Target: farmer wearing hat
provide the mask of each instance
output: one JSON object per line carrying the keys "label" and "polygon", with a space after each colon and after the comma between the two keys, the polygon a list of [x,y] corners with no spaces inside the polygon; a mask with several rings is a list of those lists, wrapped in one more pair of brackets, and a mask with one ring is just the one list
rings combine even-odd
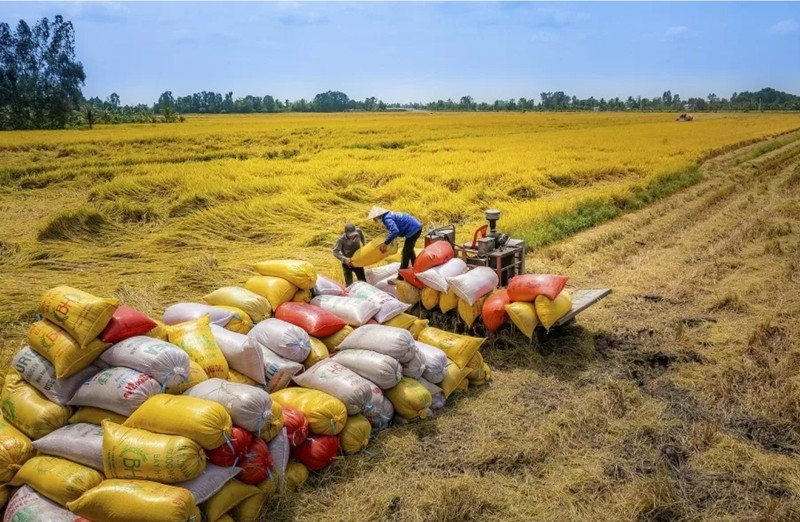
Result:
{"label": "farmer wearing hat", "polygon": [[352,267],[351,258],[360,247],[365,243],[364,233],[349,222],[344,226],[344,232],[338,239],[333,249],[333,255],[341,261],[346,285],[349,286],[353,281],[353,272],[359,281],[366,281],[365,271],[363,267]]}
{"label": "farmer wearing hat", "polygon": [[[418,220],[409,214],[398,212],[392,212],[377,206],[373,206],[367,218],[372,219],[376,222],[381,221],[388,230],[388,234],[384,242],[380,247],[381,252],[386,252],[389,244],[398,237],[405,238],[402,252],[400,269],[406,268],[413,265],[416,259],[415,249],[415,245],[421,234],[422,230],[422,225]],[[397,279],[403,279],[399,275]]]}

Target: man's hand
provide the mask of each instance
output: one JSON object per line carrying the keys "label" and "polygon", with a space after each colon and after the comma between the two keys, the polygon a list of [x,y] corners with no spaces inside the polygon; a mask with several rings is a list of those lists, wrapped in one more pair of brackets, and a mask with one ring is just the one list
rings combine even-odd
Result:
{"label": "man's hand", "polygon": [[346,258],[345,257],[344,262],[347,266],[352,266],[352,262],[351,258]]}
{"label": "man's hand", "polygon": [[381,253],[386,253],[388,249],[388,245],[384,244],[381,244],[379,248]]}

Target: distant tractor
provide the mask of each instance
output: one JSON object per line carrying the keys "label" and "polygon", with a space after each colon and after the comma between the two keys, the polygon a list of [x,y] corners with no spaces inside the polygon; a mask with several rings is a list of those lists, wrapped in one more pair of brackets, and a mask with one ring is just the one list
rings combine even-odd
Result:
{"label": "distant tractor", "polygon": [[693,121],[693,115],[684,113],[685,114],[681,114],[677,119],[676,117],[676,121],[683,122],[688,122]]}

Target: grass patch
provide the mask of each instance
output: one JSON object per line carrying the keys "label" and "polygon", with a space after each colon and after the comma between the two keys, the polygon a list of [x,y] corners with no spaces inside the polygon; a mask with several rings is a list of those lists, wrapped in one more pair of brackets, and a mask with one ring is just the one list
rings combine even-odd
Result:
{"label": "grass patch", "polygon": [[65,211],[51,217],[39,231],[37,237],[38,241],[61,240],[92,239],[101,234],[108,223],[107,219],[99,212],[92,208],[83,206],[76,209]]}

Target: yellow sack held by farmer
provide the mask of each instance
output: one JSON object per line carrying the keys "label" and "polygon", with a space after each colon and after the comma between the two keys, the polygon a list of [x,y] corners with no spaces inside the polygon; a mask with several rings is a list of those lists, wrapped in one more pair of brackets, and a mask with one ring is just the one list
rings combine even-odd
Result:
{"label": "yellow sack held by farmer", "polygon": [[203,448],[208,450],[217,448],[222,445],[231,434],[232,428],[232,422],[230,416],[223,406],[215,402],[203,399],[181,395],[158,394],[148,399],[124,422],[124,426],[146,430],[156,433],[181,436],[189,438],[200,444]]}
{"label": "yellow sack held by farmer", "polygon": [[36,452],[29,438],[10,424],[4,419],[0,418],[0,483],[5,483],[11,480],[24,463],[34,456]]}
{"label": "yellow sack held by farmer", "polygon": [[28,460],[22,467],[10,483],[13,486],[20,486],[26,484],[41,494],[63,507],[80,497],[86,491],[100,484],[105,479],[101,473],[93,469],[62,458],[49,456],[37,456]]}
{"label": "yellow sack held by farmer", "polygon": [[572,309],[572,304],[571,295],[566,291],[562,291],[555,300],[551,300],[545,296],[541,295],[536,297],[535,302],[536,313],[542,326],[548,329],[552,326]]}
{"label": "yellow sack held by farmer", "polygon": [[448,398],[455,390],[459,388],[473,370],[468,367],[460,368],[454,361],[449,361],[445,371],[445,378],[438,385],[443,391],[445,398]]}
{"label": "yellow sack held by farmer", "polygon": [[68,509],[74,513],[89,520],[98,521],[129,522],[201,522],[201,514],[193,494],[187,489],[144,480],[109,479],[85,493],[77,500],[68,504]]}
{"label": "yellow sack held by farmer", "polygon": [[284,426],[283,408],[277,401],[273,400],[271,408],[272,418],[271,423],[262,429],[261,438],[268,442],[278,435]]}
{"label": "yellow sack held by farmer", "polygon": [[177,324],[169,327],[169,342],[178,346],[189,354],[191,360],[198,363],[208,377],[226,379],[229,369],[228,364],[212,333],[209,323],[210,317],[206,315],[198,319]]}
{"label": "yellow sack held by farmer", "polygon": [[278,391],[271,394],[273,400],[284,406],[290,406],[300,411],[305,416],[309,423],[309,428],[312,433],[328,435],[337,435],[344,427],[348,417],[346,406],[338,399],[326,393],[312,389],[293,387]]}
{"label": "yellow sack held by farmer", "polygon": [[299,260],[270,260],[260,262],[255,264],[255,269],[260,275],[279,277],[288,281],[297,287],[303,290],[311,290],[316,283],[317,275],[314,267],[310,262]]}
{"label": "yellow sack held by farmer", "polygon": [[101,425],[103,420],[108,420],[121,425],[127,418],[125,416],[109,410],[95,407],[81,406],[77,410],[68,420],[68,424],[89,423],[87,424]]}
{"label": "yellow sack held by farmer", "polygon": [[420,332],[418,341],[434,346],[444,351],[448,358],[453,361],[461,368],[465,367],[469,361],[478,350],[486,338],[481,338],[457,334],[432,327],[428,327]]}
{"label": "yellow sack held by farmer", "polygon": [[353,326],[347,325],[341,329],[337,332],[332,335],[319,339],[325,345],[329,352],[334,352],[338,346],[342,343],[347,336],[354,331]]}
{"label": "yellow sack held by farmer", "polygon": [[424,308],[427,310],[432,310],[438,306],[440,298],[440,292],[432,288],[426,287],[420,291],[420,299]]}
{"label": "yellow sack held by farmer", "polygon": [[[166,389],[167,394],[171,394],[180,395],[193,386],[209,379],[209,377],[201,366],[194,361],[190,360],[190,368],[188,378],[187,380],[171,386]],[[229,370],[229,376],[230,374],[230,368]]]}
{"label": "yellow sack held by farmer", "polygon": [[309,335],[311,344],[311,350],[308,356],[303,363],[305,369],[309,368],[318,362],[329,357],[329,352],[327,346],[321,340]]}
{"label": "yellow sack held by farmer", "polygon": [[389,256],[398,252],[398,244],[396,240],[391,242],[387,247],[386,252],[380,252],[380,246],[385,242],[385,237],[381,236],[375,238],[367,244],[361,247],[351,258],[352,266],[357,267],[364,267],[378,263]]}
{"label": "yellow sack held by farmer", "polygon": [[38,309],[40,316],[60,326],[75,339],[80,347],[85,347],[104,330],[120,303],[119,299],[111,299],[99,298],[93,295],[68,286],[59,286],[46,291],[40,300]]}
{"label": "yellow sack held by farmer", "polygon": [[167,484],[178,483],[194,479],[204,472],[206,462],[204,450],[195,442],[185,437],[152,433],[145,430],[125,427],[107,420],[102,422],[103,432],[103,466],[106,477],[110,478],[151,480]]}
{"label": "yellow sack held by farmer", "polygon": [[268,276],[254,276],[247,280],[245,284],[245,288],[267,299],[273,311],[277,309],[282,304],[291,300],[299,289],[290,282],[280,277]]}
{"label": "yellow sack held by farmer", "polygon": [[419,418],[426,418],[431,412],[432,397],[429,391],[418,381],[404,376],[395,387],[384,391],[384,395],[389,399],[395,409],[395,413],[408,420],[413,420]]}
{"label": "yellow sack held by farmer", "polygon": [[24,381],[14,368],[8,370],[0,398],[2,402],[2,413],[4,418],[32,440],[38,439],[67,424],[71,411],[69,407],[60,406],[48,400],[44,395],[31,385]]}
{"label": "yellow sack held by farmer", "polygon": [[235,479],[233,479],[228,482],[204,504],[205,521],[214,522],[218,521],[221,517],[247,499],[261,493],[257,486],[245,484]]}
{"label": "yellow sack held by farmer", "polygon": [[309,474],[308,469],[302,463],[292,460],[287,463],[285,483],[285,489],[288,491],[295,491],[303,484],[307,481]]}
{"label": "yellow sack held by farmer", "polygon": [[441,293],[439,300],[439,307],[441,312],[446,313],[457,308],[460,299],[451,287],[447,292]]}
{"label": "yellow sack held by farmer", "polygon": [[215,290],[202,298],[207,303],[214,306],[228,306],[243,310],[251,319],[255,323],[259,322],[266,318],[270,317],[272,313],[272,309],[268,300],[263,296],[244,288],[240,287],[229,286]]}
{"label": "yellow sack held by farmer", "polygon": [[340,446],[345,455],[351,455],[359,452],[368,445],[371,432],[371,425],[367,418],[360,414],[349,416],[344,428],[338,435]]}
{"label": "yellow sack held by farmer", "polygon": [[536,312],[534,303],[526,302],[514,302],[504,306],[513,324],[528,338],[532,339],[536,327],[539,323]]}
{"label": "yellow sack held by farmer", "polygon": [[459,299],[458,304],[458,310],[460,318],[466,323],[468,327],[472,327],[474,323],[481,315],[482,310],[485,298],[480,298],[472,305],[462,299]]}
{"label": "yellow sack held by farmer", "polygon": [[91,365],[109,345],[96,338],[82,348],[67,332],[51,322],[46,320],[42,320],[33,323],[29,328],[27,339],[31,348],[44,357],[54,365],[57,378],[61,379],[69,377]]}
{"label": "yellow sack held by farmer", "polygon": [[272,478],[268,478],[256,485],[259,490],[259,493],[248,498],[237,505],[234,509],[234,515],[233,519],[237,522],[256,522],[261,511],[269,498],[276,494],[279,487],[279,477],[274,474]]}

